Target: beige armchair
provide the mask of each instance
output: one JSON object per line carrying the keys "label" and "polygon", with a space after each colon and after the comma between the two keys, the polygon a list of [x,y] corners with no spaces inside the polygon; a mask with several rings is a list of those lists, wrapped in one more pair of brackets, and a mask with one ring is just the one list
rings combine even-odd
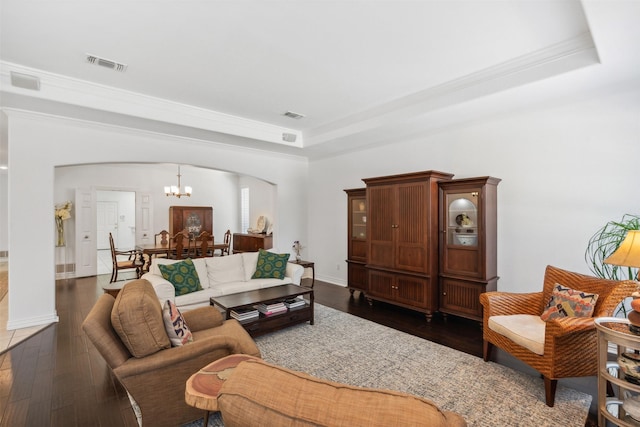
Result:
{"label": "beige armchair", "polygon": [[233,319],[224,321],[219,311],[213,307],[204,307],[183,313],[184,320],[193,334],[193,342],[180,347],[171,347],[162,318],[162,308],[150,283],[145,280],[136,280],[125,285],[116,300],[109,294],[101,295],[82,325],[84,331],[120,382],[140,409],[142,425],[155,426],[177,426],[203,417],[203,412],[186,404],[184,398],[186,380],[194,373],[211,362],[230,354],[242,353],[260,357],[260,352],[252,339],[239,323]]}
{"label": "beige armchair", "polygon": [[[483,306],[483,356],[485,361],[490,361],[493,346],[496,346],[540,372],[544,379],[546,404],[553,408],[558,378],[593,376],[597,375],[597,342],[594,318],[613,315],[616,308],[622,300],[636,290],[636,283],[632,281],[617,281],[598,278],[567,271],[548,265],[545,272],[543,291],[531,293],[488,292],[480,295],[480,301]],[[540,317],[551,296],[552,290],[556,283],[574,289],[599,295],[592,317],[567,317],[541,322]],[[502,324],[513,325],[529,321],[529,325],[524,325],[527,332],[515,337],[521,345],[491,327],[496,328],[496,321],[490,322],[491,316],[514,316],[511,323],[508,319],[501,319]],[[531,330],[541,328],[543,333],[535,337],[531,336]],[[539,354],[526,347],[532,347],[535,342],[543,353]]]}

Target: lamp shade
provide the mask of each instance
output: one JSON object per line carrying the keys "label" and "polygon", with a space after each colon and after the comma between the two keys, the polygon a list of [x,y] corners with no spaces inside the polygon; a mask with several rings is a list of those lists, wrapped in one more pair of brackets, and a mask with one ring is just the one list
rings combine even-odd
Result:
{"label": "lamp shade", "polygon": [[629,230],[625,238],[616,251],[604,260],[604,263],[620,266],[640,268],[640,230]]}

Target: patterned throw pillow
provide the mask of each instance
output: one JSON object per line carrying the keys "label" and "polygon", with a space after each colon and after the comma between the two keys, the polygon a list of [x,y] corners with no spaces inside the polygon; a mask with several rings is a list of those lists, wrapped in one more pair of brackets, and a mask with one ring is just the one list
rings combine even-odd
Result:
{"label": "patterned throw pillow", "polygon": [[174,303],[167,299],[163,309],[163,317],[166,331],[173,347],[181,346],[188,343],[193,342],[193,338],[192,334],[180,312]]}
{"label": "patterned throw pillow", "polygon": [[551,297],[541,316],[542,321],[546,321],[557,318],[568,317],[591,317],[593,313],[599,294],[586,293],[581,291],[568,288],[556,283],[553,289]]}
{"label": "patterned throw pillow", "polygon": [[260,249],[256,266],[256,270],[251,279],[268,278],[284,279],[287,264],[290,254],[278,254],[261,249]]}
{"label": "patterned throw pillow", "polygon": [[164,279],[172,283],[175,289],[175,296],[178,296],[201,290],[202,289],[198,275],[192,260],[188,258],[183,261],[171,264],[163,265],[158,265],[161,273]]}

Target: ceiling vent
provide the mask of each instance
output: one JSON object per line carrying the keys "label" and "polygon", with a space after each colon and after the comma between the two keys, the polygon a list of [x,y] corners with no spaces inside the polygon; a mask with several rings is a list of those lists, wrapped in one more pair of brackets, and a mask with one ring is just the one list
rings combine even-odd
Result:
{"label": "ceiling vent", "polygon": [[40,81],[39,77],[31,75],[10,71],[11,80],[11,84],[14,86],[26,89],[35,90],[40,90]]}
{"label": "ceiling vent", "polygon": [[288,111],[284,113],[284,117],[285,116],[295,119],[300,119],[305,117],[304,115],[290,111]]}
{"label": "ceiling vent", "polygon": [[282,134],[282,137],[283,141],[288,142],[295,142],[297,137],[296,134],[290,133],[286,133],[286,132]]}
{"label": "ceiling vent", "polygon": [[127,65],[103,58],[98,57],[94,55],[87,54],[86,59],[88,63],[92,64],[111,69],[112,70],[120,72],[125,72],[127,68]]}

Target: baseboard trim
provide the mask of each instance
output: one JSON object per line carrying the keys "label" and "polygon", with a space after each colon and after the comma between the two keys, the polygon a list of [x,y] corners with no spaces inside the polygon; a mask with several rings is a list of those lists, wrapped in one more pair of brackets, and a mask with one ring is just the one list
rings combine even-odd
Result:
{"label": "baseboard trim", "polygon": [[39,326],[45,326],[50,324],[59,322],[59,317],[55,314],[50,315],[34,317],[26,319],[16,320],[8,320],[6,328],[8,330],[13,330],[32,327]]}

